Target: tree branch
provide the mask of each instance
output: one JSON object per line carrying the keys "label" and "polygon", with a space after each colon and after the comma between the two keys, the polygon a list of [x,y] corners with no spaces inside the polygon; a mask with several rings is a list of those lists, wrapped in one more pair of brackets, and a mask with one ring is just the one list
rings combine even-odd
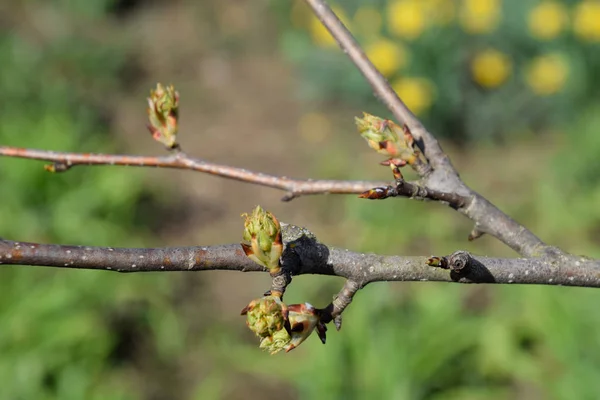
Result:
{"label": "tree branch", "polygon": [[[529,230],[512,219],[483,197],[465,185],[435,138],[407,108],[385,79],[369,60],[354,38],[324,0],[305,0],[374,89],[375,94],[388,108],[397,120],[407,126],[433,169],[421,169],[422,179],[417,186],[425,189],[428,194],[437,193],[443,195],[435,197],[458,197],[469,200],[460,201],[461,206],[445,201],[474,222],[474,231],[478,235],[468,235],[471,240],[485,233],[491,234],[523,256],[560,255],[561,251],[546,244]],[[199,159],[192,158],[180,151],[170,156],[160,157],[118,156],[111,155],[62,153],[5,147],[0,147],[0,155],[36,159],[54,162],[48,169],[57,172],[65,171],[75,165],[118,165],[163,167],[193,170],[279,189],[288,192],[282,199],[287,201],[302,195],[328,193],[351,194],[361,193],[376,187],[385,187],[388,183],[357,181],[309,180],[297,180],[253,172],[243,169],[209,163]],[[395,195],[406,196],[399,190]]]}
{"label": "tree branch", "polygon": [[[339,316],[357,290],[372,282],[393,281],[431,281],[465,283],[528,284],[600,287],[600,260],[591,260],[583,257],[563,256],[552,258],[493,258],[473,256],[465,252],[454,253],[450,258],[458,253],[467,254],[471,263],[467,267],[447,269],[431,266],[431,257],[415,256],[388,256],[358,253],[325,245],[319,242],[309,230],[292,225],[283,225],[283,235],[285,248],[282,258],[282,267],[295,276],[306,274],[331,275],[345,278],[349,281],[337,297],[340,301],[332,303],[332,317]],[[245,254],[239,244],[228,245],[137,249],[54,245],[0,240],[0,265],[26,265],[125,272],[225,270],[248,272],[268,272],[264,268],[250,260]]]}
{"label": "tree branch", "polygon": [[240,246],[233,244],[229,245],[164,248],[122,248],[58,245],[23,242],[17,242],[1,239],[0,244],[0,264],[9,265],[26,265],[125,272],[181,271],[221,270],[248,271],[267,271],[247,257]]}
{"label": "tree branch", "polygon": [[[408,189],[410,184],[399,185],[385,192],[390,195],[442,201],[471,219],[475,225],[473,231],[479,233],[468,237],[473,239],[484,233],[491,234],[523,256],[558,255],[562,253],[559,249],[547,245],[529,230],[512,219],[483,197],[465,185],[435,138],[406,107],[384,78],[368,59],[356,41],[324,0],[305,0],[372,86],[376,94],[390,110],[394,117],[406,124],[433,169],[421,169],[427,172],[413,188],[421,190],[420,194]],[[2,146],[0,155],[48,161],[54,163],[46,169],[55,172],[63,172],[77,165],[119,165],[186,169],[279,189],[287,192],[283,199],[287,201],[302,195],[331,193],[342,194],[357,194],[379,187],[388,187],[386,182],[321,180],[300,180],[254,172],[244,169],[211,163],[185,155],[176,144],[174,153],[168,156],[158,157],[121,155],[64,153]]]}
{"label": "tree branch", "polygon": [[457,209],[473,221],[478,232],[487,233],[495,237],[523,256],[533,256],[550,255],[559,253],[558,249],[547,245],[529,230],[505,214],[490,202],[467,186],[461,179],[434,135],[429,132],[412,112],[408,109],[383,76],[371,62],[353,36],[328,5],[325,0],[305,0],[322,23],[332,35],[344,52],[348,56],[372,87],[375,95],[390,111],[396,120],[407,125],[434,171],[424,177],[421,183],[424,187],[444,193],[451,193],[472,198],[467,207]]}
{"label": "tree branch", "polygon": [[[286,191],[283,201],[310,194],[360,194],[362,198],[379,199],[390,197],[403,197],[444,203],[471,219],[475,225],[469,237],[473,240],[485,233],[491,234],[526,258],[493,258],[474,256],[462,250],[444,257],[407,257],[357,253],[328,246],[319,242],[309,230],[295,226],[282,224],[284,250],[275,269],[271,268],[271,291],[274,297],[281,297],[293,276],[308,274],[331,275],[346,278],[344,286],[328,306],[316,311],[311,307],[304,316],[318,316],[317,330],[324,341],[324,323],[333,321],[339,330],[341,323],[341,315],[358,291],[369,283],[385,281],[433,281],[463,283],[532,284],[600,287],[600,261],[567,254],[558,249],[547,245],[530,231],[509,217],[463,182],[436,139],[410,111],[367,57],[351,34],[328,6],[325,0],[305,0],[373,88],[375,94],[389,109],[397,121],[403,123],[412,151],[413,136],[425,158],[416,152],[420,164],[415,169],[421,178],[418,182],[405,182],[398,168],[394,170],[395,184],[385,182],[291,179],[208,162],[188,155],[182,151],[176,140],[179,95],[172,86],[165,88],[159,84],[149,99],[150,130],[154,138],[171,150],[171,154],[163,157],[59,152],[0,146],[0,155],[51,162],[46,169],[52,172],[64,172],[77,165],[112,165],[171,168],[196,171]],[[223,270],[268,272],[265,268],[251,261],[240,244],[146,249],[72,246],[19,242],[0,239],[0,265],[27,265],[127,272]],[[277,254],[268,260],[277,260],[281,250],[277,225]],[[262,251],[258,239],[264,237],[253,235],[252,242]],[[382,145],[377,141],[375,147]]]}
{"label": "tree branch", "polygon": [[455,209],[461,208],[470,202],[470,198],[451,193],[445,193],[424,187],[419,184],[402,180],[397,180],[395,186],[390,186],[388,182],[378,181],[315,180],[302,180],[270,175],[245,169],[211,163],[190,156],[180,151],[168,156],[143,156],[61,152],[0,146],[0,156],[4,156],[53,162],[45,168],[52,172],[65,172],[74,166],[83,165],[92,166],[96,165],[113,166],[157,167],[190,170],[209,174],[286,191],[286,195],[281,200],[288,201],[303,195],[320,194],[361,194],[361,198],[382,199],[389,197],[404,197],[419,200],[428,200],[441,202]]}

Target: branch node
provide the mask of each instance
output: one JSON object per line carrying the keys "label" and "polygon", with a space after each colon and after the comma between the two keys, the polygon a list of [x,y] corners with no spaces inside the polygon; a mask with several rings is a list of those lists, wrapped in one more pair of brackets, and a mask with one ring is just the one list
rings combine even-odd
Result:
{"label": "branch node", "polygon": [[430,266],[445,269],[449,269],[457,273],[464,273],[468,272],[471,266],[472,262],[472,257],[469,252],[460,250],[455,252],[449,256],[443,257],[439,257],[433,256],[428,259],[426,263]]}
{"label": "branch node", "polygon": [[484,232],[477,229],[478,228],[473,228],[468,237],[468,241],[473,241],[481,237],[485,234]]}
{"label": "branch node", "polygon": [[281,201],[286,202],[288,202],[296,198],[297,197],[299,197],[299,194],[293,191],[288,191],[281,199]]}
{"label": "branch node", "polygon": [[451,270],[455,272],[459,272],[463,273],[468,271],[471,266],[472,262],[472,257],[469,252],[460,250],[462,251],[457,251],[448,257],[448,263]]}
{"label": "branch node", "polygon": [[320,321],[323,323],[327,323],[334,321],[335,326],[338,331],[341,329],[342,323],[341,313],[349,306],[352,301],[354,296],[361,286],[358,282],[351,280],[347,280],[343,287],[330,304],[326,308],[319,310],[320,316]]}
{"label": "branch node", "polygon": [[271,288],[267,293],[270,295],[276,296],[282,299],[287,287],[292,281],[292,276],[290,272],[285,268],[280,268],[274,273],[270,274],[272,279]]}

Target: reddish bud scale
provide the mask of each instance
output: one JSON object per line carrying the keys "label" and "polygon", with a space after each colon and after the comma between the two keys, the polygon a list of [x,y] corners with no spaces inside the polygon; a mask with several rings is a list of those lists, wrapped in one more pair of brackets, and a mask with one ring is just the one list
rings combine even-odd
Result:
{"label": "reddish bud scale", "polygon": [[364,192],[358,196],[359,198],[374,199],[376,200],[385,199],[394,195],[391,192],[392,187],[377,187]]}
{"label": "reddish bud scale", "polygon": [[148,128],[154,139],[169,148],[173,148],[177,147],[176,136],[178,129],[178,111],[179,95],[172,85],[165,88],[159,82],[155,90],[151,90],[150,97],[147,98],[148,104],[147,113],[148,111],[149,123]]}
{"label": "reddish bud scale", "polygon": [[400,170],[397,166],[391,165],[392,172],[395,179],[396,180],[402,180],[404,179],[402,174]]}

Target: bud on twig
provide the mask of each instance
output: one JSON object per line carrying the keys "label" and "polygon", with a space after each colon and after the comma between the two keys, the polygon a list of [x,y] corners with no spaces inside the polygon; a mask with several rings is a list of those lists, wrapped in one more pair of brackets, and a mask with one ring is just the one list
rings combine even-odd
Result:
{"label": "bud on twig", "polygon": [[243,239],[242,246],[246,255],[252,260],[268,269],[272,275],[278,273],[280,268],[279,260],[283,252],[283,246],[281,234],[281,228],[278,220],[273,214],[257,206],[250,216],[244,214],[241,216],[245,217]]}
{"label": "bud on twig", "polygon": [[285,327],[287,320],[288,308],[278,297],[272,296],[266,296],[260,299],[254,300],[242,310],[241,314],[247,316],[246,323],[249,329],[255,333],[260,339],[260,348],[264,349],[274,354],[285,348],[290,342],[291,338],[289,332]]}
{"label": "bud on twig", "polygon": [[380,200],[395,196],[398,194],[392,186],[388,186],[386,187],[379,187],[371,189],[360,194],[358,197],[367,199],[376,200]]}
{"label": "bud on twig", "polygon": [[391,120],[384,119],[364,112],[363,118],[356,117],[355,119],[358,130],[362,137],[366,139],[370,147],[382,154],[397,160],[395,164],[401,164],[400,160],[411,165],[418,161],[419,151],[414,148],[414,141],[408,129],[403,129]]}
{"label": "bud on twig", "polygon": [[274,354],[282,350],[288,352],[299,346],[317,327],[321,340],[325,344],[325,325],[320,322],[317,310],[311,305],[307,303],[287,306],[277,296],[266,296],[260,299],[254,300],[242,310],[241,314],[247,316],[247,325],[260,339],[260,348]]}
{"label": "bud on twig", "polygon": [[148,99],[148,109],[149,123],[147,127],[155,140],[163,144],[170,149],[177,147],[176,136],[178,129],[178,112],[179,94],[172,85],[165,88],[158,82],[156,90],[152,90]]}
{"label": "bud on twig", "polygon": [[429,258],[428,259],[426,263],[428,263],[426,264],[432,267],[436,267],[444,269],[448,269],[449,268],[448,263],[448,261],[446,257],[441,257],[433,256]]}

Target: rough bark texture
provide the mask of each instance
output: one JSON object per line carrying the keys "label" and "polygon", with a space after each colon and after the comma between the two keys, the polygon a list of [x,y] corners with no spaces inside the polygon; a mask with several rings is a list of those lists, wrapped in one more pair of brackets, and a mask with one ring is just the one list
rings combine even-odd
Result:
{"label": "rough bark texture", "polygon": [[[285,248],[282,258],[282,267],[293,276],[308,274],[331,275],[343,277],[355,283],[359,289],[372,282],[391,281],[432,281],[466,283],[509,283],[600,287],[600,261],[562,254],[554,257],[519,258],[492,258],[468,255],[471,264],[459,269],[455,268],[445,269],[428,265],[429,256],[388,256],[355,252],[328,246],[319,242],[309,230],[292,225],[283,225],[283,236]],[[264,268],[256,264],[247,257],[239,244],[208,246],[157,248],[122,248],[51,245],[0,240],[0,265],[27,265],[102,270],[120,272],[189,271],[224,270],[248,272],[266,272]]]}

